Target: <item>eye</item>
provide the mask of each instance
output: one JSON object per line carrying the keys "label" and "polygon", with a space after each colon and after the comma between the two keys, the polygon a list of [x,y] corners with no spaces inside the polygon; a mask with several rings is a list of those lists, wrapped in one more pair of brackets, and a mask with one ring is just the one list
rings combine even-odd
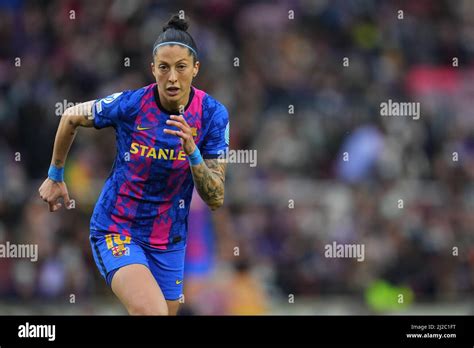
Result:
{"label": "eye", "polygon": [[186,69],[187,66],[184,64],[179,64],[177,67],[177,69],[181,71],[185,69]]}
{"label": "eye", "polygon": [[161,64],[158,66],[159,70],[163,72],[168,70],[168,67],[165,65],[163,64]]}

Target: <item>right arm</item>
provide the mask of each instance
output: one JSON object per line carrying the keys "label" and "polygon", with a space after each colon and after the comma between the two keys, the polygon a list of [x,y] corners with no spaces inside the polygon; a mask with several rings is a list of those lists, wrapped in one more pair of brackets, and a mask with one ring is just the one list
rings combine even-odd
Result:
{"label": "right arm", "polygon": [[[61,118],[56,135],[54,144],[51,164],[60,169],[64,167],[67,156],[79,126],[84,127],[93,127],[92,108],[95,101],[89,101],[66,109]],[[69,207],[70,201],[66,185],[63,181],[54,181],[48,177],[43,183],[39,189],[40,197],[49,204],[49,208],[51,212],[56,211],[63,205],[57,201],[62,197],[67,208]]]}

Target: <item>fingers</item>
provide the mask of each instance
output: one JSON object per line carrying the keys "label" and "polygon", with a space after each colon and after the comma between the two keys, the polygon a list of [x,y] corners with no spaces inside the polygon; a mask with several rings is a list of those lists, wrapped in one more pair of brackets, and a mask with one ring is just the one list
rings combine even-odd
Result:
{"label": "fingers", "polygon": [[62,195],[66,209],[70,210],[70,199],[67,191]]}
{"label": "fingers", "polygon": [[186,126],[188,126],[187,122],[186,121],[182,115],[170,115],[170,118],[173,120],[183,124]]}
{"label": "fingers", "polygon": [[43,183],[38,190],[39,196],[40,194],[41,199],[45,201],[45,199],[43,195],[43,189],[44,183]]}
{"label": "fingers", "polygon": [[168,134],[175,135],[185,140],[189,139],[189,135],[181,131],[170,130],[168,129],[164,129],[164,133]]}
{"label": "fingers", "polygon": [[166,123],[168,125],[177,127],[179,130],[164,129],[164,133],[178,136],[182,138],[183,140],[187,140],[192,136],[192,132],[191,129],[185,120],[183,116],[179,115],[180,116],[172,115],[169,117],[173,120],[167,120]]}
{"label": "fingers", "polygon": [[[57,197],[55,198],[50,198],[51,195],[49,195],[45,194],[41,188],[39,190],[40,198],[45,202],[48,204],[50,213],[51,212],[55,212],[59,210],[63,205],[63,203],[59,202]],[[64,201],[64,205],[68,210],[71,209],[71,201],[69,197],[68,192],[66,192],[60,197],[62,197]]]}
{"label": "fingers", "polygon": [[49,207],[49,211],[51,212],[55,212],[61,208],[62,206],[62,204],[58,202],[59,203],[48,202]]}
{"label": "fingers", "polygon": [[45,202],[48,202],[47,198],[43,195],[41,188],[38,190],[38,191],[41,199]]}
{"label": "fingers", "polygon": [[184,124],[183,123],[171,120],[167,120],[166,123],[168,125],[170,125],[175,126],[184,131],[185,130],[190,127],[186,127],[188,126]]}

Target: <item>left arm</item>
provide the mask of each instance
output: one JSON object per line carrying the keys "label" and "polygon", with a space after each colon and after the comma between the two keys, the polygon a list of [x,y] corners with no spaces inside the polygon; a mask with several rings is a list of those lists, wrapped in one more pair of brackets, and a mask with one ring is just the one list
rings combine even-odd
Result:
{"label": "left arm", "polygon": [[[196,165],[190,165],[193,178],[198,193],[211,210],[215,210],[222,206],[224,201],[224,188],[226,164],[224,163],[219,163],[219,159],[206,159]],[[194,152],[196,148],[192,134],[192,130],[182,116],[171,115],[169,120],[165,121],[169,125],[176,126],[179,130],[164,129],[164,133],[175,135],[179,137],[184,151],[188,156]]]}
{"label": "left arm", "polygon": [[226,163],[218,163],[218,159],[206,159],[198,165],[194,165],[190,166],[196,188],[200,196],[212,210],[215,210],[223,205],[224,199],[224,187]]}

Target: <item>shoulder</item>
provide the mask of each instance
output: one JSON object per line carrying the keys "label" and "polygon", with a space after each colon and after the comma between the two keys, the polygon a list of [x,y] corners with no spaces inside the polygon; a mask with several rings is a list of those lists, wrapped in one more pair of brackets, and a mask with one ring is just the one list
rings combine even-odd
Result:
{"label": "shoulder", "polygon": [[228,120],[228,113],[227,109],[224,104],[223,104],[209,94],[201,91],[203,94],[202,99],[203,117],[213,119],[217,118],[222,119]]}
{"label": "shoulder", "polygon": [[152,85],[145,86],[137,89],[131,90],[127,90],[123,92],[124,96],[124,97],[128,98],[131,102],[138,102],[148,95],[153,95],[153,86],[156,84],[150,84]]}
{"label": "shoulder", "polygon": [[127,90],[120,92],[114,93],[104,98],[95,100],[92,110],[94,122],[94,126],[99,129],[110,126],[116,126],[123,121],[132,121],[149,98],[153,97],[153,85],[148,86],[133,90]]}
{"label": "shoulder", "polygon": [[114,105],[115,106],[120,106],[124,110],[141,106],[141,101],[146,98],[147,94],[151,94],[153,85],[149,85],[138,89],[130,90],[125,90],[120,92],[114,93],[104,98],[96,100],[96,104],[98,109],[103,108]]}

